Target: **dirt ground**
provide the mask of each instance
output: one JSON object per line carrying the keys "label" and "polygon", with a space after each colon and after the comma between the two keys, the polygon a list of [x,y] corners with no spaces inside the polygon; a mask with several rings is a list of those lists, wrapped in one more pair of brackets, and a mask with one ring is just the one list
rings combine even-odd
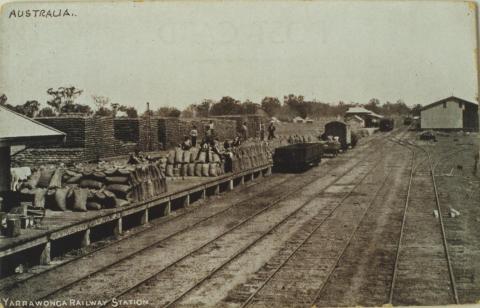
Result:
{"label": "dirt ground", "polygon": [[[8,290],[8,295],[15,298],[25,295],[33,299],[44,296],[50,299],[83,298],[108,299],[114,297],[121,300],[146,299],[149,307],[170,304],[187,307],[238,307],[245,304],[255,307],[306,307],[314,304],[319,307],[344,306],[379,306],[388,303],[393,288],[393,304],[441,305],[454,303],[452,289],[438,218],[434,214],[436,203],[427,162],[419,151],[413,166],[419,166],[412,180],[403,238],[399,243],[411,169],[411,150],[390,140],[394,134],[379,133],[370,137],[373,141],[348,152],[322,163],[303,174],[277,174],[248,184],[238,193],[226,193],[208,200],[178,219],[152,225],[151,229],[75,262]],[[479,146],[479,134],[439,133],[436,142],[420,142],[416,132],[395,132],[395,138],[405,138],[427,150],[434,161],[437,187],[455,285],[460,303],[476,303],[480,298],[480,174],[473,175],[474,158]],[[396,283],[392,285],[394,269],[397,269]],[[399,259],[395,256],[400,243]]]}

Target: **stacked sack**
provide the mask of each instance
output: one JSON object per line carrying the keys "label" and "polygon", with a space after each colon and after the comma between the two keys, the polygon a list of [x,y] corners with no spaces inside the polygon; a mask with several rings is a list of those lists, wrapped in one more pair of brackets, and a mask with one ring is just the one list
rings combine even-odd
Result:
{"label": "stacked sack", "polygon": [[267,143],[245,143],[240,146],[232,149],[233,154],[232,163],[232,172],[239,172],[272,163],[272,152]]}
{"label": "stacked sack", "polygon": [[169,152],[167,156],[161,158],[159,163],[160,169],[164,172],[167,177],[183,177],[192,176],[213,177],[225,174],[224,162],[219,155],[210,150],[206,151],[195,148],[188,150],[182,150],[179,146],[173,150]]}
{"label": "stacked sack", "polygon": [[110,208],[126,206],[133,202],[144,201],[166,192],[167,188],[165,177],[159,166],[154,163],[145,163],[137,165],[115,166],[100,165],[87,167],[63,168],[42,168],[35,170],[29,178],[18,185],[21,200],[30,201],[34,207],[64,211],[68,209],[76,211],[98,210],[104,208]]}

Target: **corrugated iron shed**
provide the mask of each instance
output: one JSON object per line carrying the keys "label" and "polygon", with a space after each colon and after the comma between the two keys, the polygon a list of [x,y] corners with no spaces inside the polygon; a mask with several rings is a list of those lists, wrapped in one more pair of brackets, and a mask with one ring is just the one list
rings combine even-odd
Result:
{"label": "corrugated iron shed", "polygon": [[62,132],[25,116],[17,113],[3,106],[0,106],[0,147],[3,147],[15,145],[23,145],[61,143],[65,138],[65,134]]}

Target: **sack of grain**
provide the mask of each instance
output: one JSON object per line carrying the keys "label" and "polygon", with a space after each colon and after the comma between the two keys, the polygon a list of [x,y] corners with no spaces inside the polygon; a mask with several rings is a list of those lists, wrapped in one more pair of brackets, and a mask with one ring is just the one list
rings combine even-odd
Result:
{"label": "sack of grain", "polygon": [[111,168],[104,171],[104,172],[106,176],[112,176],[117,172],[117,168]]}
{"label": "sack of grain", "polygon": [[190,150],[190,162],[195,162],[197,157],[198,152],[197,148],[193,148],[191,149]]}
{"label": "sack of grain", "polygon": [[120,198],[127,199],[127,195],[129,191],[130,193],[131,188],[129,185],[115,184],[111,184],[106,187],[106,189],[109,191],[114,193],[117,198]]}
{"label": "sack of grain", "polygon": [[182,166],[182,176],[188,176],[189,166],[189,164],[185,163]]}
{"label": "sack of grain", "polygon": [[201,166],[202,170],[201,175],[207,177],[209,176],[209,172],[210,164],[206,163],[201,164],[202,168]]}
{"label": "sack of grain", "polygon": [[209,166],[209,176],[214,177],[218,176],[218,170],[217,168],[218,164],[216,163],[210,163]]}
{"label": "sack of grain", "polygon": [[166,168],[166,176],[171,177],[173,176],[173,164],[168,164]]}
{"label": "sack of grain", "polygon": [[175,157],[174,159],[175,163],[182,163],[183,161],[183,150],[180,148],[176,148],[175,151]]}
{"label": "sack of grain", "polygon": [[219,155],[215,153],[213,155],[213,160],[212,162],[216,163],[220,163],[221,161],[221,159]]}
{"label": "sack of grain", "polygon": [[180,175],[180,169],[182,169],[178,167],[174,167],[173,170],[173,176],[175,177],[179,177]]}
{"label": "sack of grain", "polygon": [[105,180],[107,184],[127,184],[128,182],[128,177],[113,176],[111,177],[106,177]]}
{"label": "sack of grain", "polygon": [[52,178],[55,171],[56,170],[50,169],[42,169],[40,172],[40,176],[39,178],[36,186],[42,188],[48,188],[51,178]]}
{"label": "sack of grain", "polygon": [[112,192],[107,190],[103,190],[103,193],[105,197],[103,198],[102,202],[99,202],[106,208],[111,208],[115,207],[115,194]]}
{"label": "sack of grain", "polygon": [[87,211],[86,204],[87,203],[88,191],[87,189],[79,189],[75,188],[77,189],[73,189],[71,205],[71,209],[74,211],[79,211],[83,212]]}
{"label": "sack of grain", "polygon": [[49,204],[51,209],[53,210],[66,211],[67,209],[67,199],[69,195],[70,189],[68,188],[57,188],[53,194],[52,202],[50,203]]}
{"label": "sack of grain", "polygon": [[22,186],[31,189],[33,189],[37,187],[41,174],[42,173],[38,170],[37,170],[33,172],[28,179]]}
{"label": "sack of grain", "polygon": [[80,182],[79,186],[83,188],[96,189],[100,189],[103,187],[103,183],[99,181],[91,179],[82,179]]}
{"label": "sack of grain", "polygon": [[182,162],[185,163],[190,163],[191,154],[190,151],[184,151],[183,153]]}
{"label": "sack of grain", "polygon": [[92,201],[88,201],[90,202],[87,202],[86,206],[87,210],[100,210],[102,207],[100,203]]}
{"label": "sack of grain", "polygon": [[202,165],[204,164],[200,163],[197,163],[195,166],[195,170],[194,175],[197,176],[202,176]]}
{"label": "sack of grain", "polygon": [[127,200],[119,198],[115,198],[115,207],[124,207],[129,205],[131,203]]}
{"label": "sack of grain", "polygon": [[48,187],[49,189],[60,188],[62,185],[63,168],[57,168],[54,172],[50,180]]}
{"label": "sack of grain", "polygon": [[198,162],[203,163],[205,163],[207,158],[207,155],[205,151],[201,151],[199,155],[198,156]]}
{"label": "sack of grain", "polygon": [[83,177],[83,175],[79,174],[81,175],[74,176],[65,181],[68,184],[76,184],[80,182],[80,181]]}
{"label": "sack of grain", "polygon": [[47,191],[47,189],[41,188],[35,188],[34,191],[34,196],[33,203],[32,205],[37,208],[44,208],[45,206],[45,198]]}
{"label": "sack of grain", "polygon": [[195,174],[195,163],[190,163],[185,165],[187,165],[186,177],[187,176],[194,176]]}
{"label": "sack of grain", "polygon": [[96,171],[92,173],[91,177],[96,180],[101,181],[102,181],[106,178],[106,174],[104,172],[98,171]]}
{"label": "sack of grain", "polygon": [[169,164],[174,164],[175,162],[175,150],[170,150],[172,151],[169,151],[167,158],[168,165]]}

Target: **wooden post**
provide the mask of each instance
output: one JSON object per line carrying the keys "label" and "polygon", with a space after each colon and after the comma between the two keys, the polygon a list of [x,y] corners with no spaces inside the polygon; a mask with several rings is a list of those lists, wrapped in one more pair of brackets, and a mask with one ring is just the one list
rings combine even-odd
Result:
{"label": "wooden post", "polygon": [[117,236],[121,235],[123,231],[123,222],[122,217],[121,217],[116,220],[114,230],[114,235]]}
{"label": "wooden post", "polygon": [[190,196],[191,195],[187,194],[184,199],[184,207],[188,207],[190,204]]}
{"label": "wooden post", "polygon": [[[10,148],[9,146],[5,147],[0,147],[0,195],[3,193],[10,191],[10,184],[11,176],[10,169],[11,165]],[[4,210],[5,209],[0,209],[0,210]]]}
{"label": "wooden post", "polygon": [[206,191],[205,187],[202,191],[202,198],[204,201],[207,197]]}
{"label": "wooden post", "polygon": [[85,247],[89,246],[91,244],[90,233],[91,233],[90,229],[86,229],[88,230],[85,230],[82,237],[81,246],[82,248]]}
{"label": "wooden post", "polygon": [[231,180],[229,180],[228,186],[228,190],[231,191],[234,189],[234,182],[232,178]]}
{"label": "wooden post", "polygon": [[267,176],[271,175],[271,167],[268,167],[266,170],[265,175]]}
{"label": "wooden post", "polygon": [[47,265],[50,263],[51,259],[51,242],[47,242],[44,246],[40,255],[40,259],[39,261],[40,265]]}
{"label": "wooden post", "polygon": [[220,193],[220,185],[218,185],[220,184],[216,185],[214,190],[214,194],[217,195]]}
{"label": "wooden post", "polygon": [[253,171],[250,175],[250,180],[253,181],[254,181],[254,175]]}
{"label": "wooden post", "polygon": [[166,203],[164,211],[164,216],[166,216],[170,215],[171,211],[171,202],[170,200]]}
{"label": "wooden post", "polygon": [[148,224],[149,220],[148,208],[147,208],[143,211],[140,222],[141,225]]}
{"label": "wooden post", "polygon": [[245,181],[244,176],[241,176],[240,184],[243,185],[245,184]]}

